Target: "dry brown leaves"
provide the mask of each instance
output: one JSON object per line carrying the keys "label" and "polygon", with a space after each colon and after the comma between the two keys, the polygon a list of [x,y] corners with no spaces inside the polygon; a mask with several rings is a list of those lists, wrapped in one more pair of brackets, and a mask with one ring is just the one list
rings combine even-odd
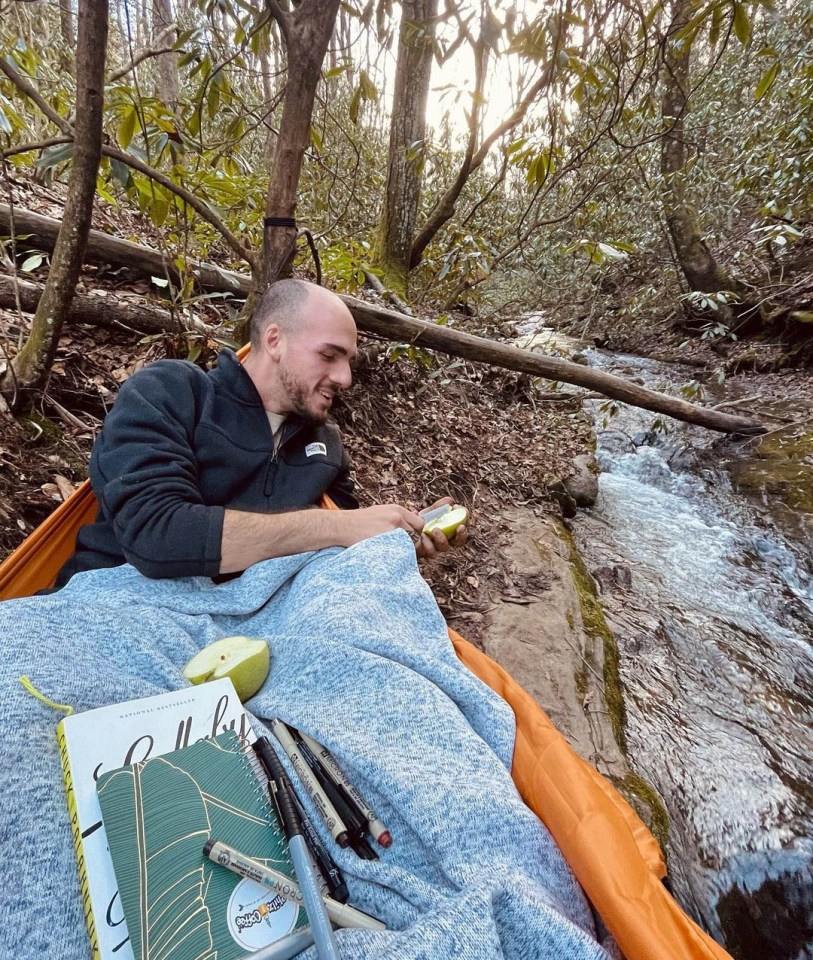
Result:
{"label": "dry brown leaves", "polygon": [[496,598],[518,603],[529,602],[529,592],[512,577],[499,549],[506,535],[500,513],[507,506],[530,505],[542,513],[556,511],[546,492],[551,480],[568,475],[572,459],[590,443],[590,425],[577,403],[535,403],[531,378],[475,363],[423,370],[403,359],[393,363],[374,348],[372,359],[363,359],[368,352],[362,349],[353,387],[335,412],[354,463],[358,496],[363,505],[394,501],[417,510],[448,494],[471,509],[470,542],[461,550],[421,567],[447,619],[476,641],[486,608]]}

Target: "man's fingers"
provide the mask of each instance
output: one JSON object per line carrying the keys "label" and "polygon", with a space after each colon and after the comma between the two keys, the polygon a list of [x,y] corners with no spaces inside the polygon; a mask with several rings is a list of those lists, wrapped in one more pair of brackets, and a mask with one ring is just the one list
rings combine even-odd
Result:
{"label": "man's fingers", "polygon": [[421,534],[416,543],[416,552],[419,558],[424,559],[434,559],[436,555],[434,544],[428,535]]}
{"label": "man's fingers", "polygon": [[416,544],[416,551],[418,556],[423,559],[432,560],[443,554],[447,553],[452,549],[452,545],[442,532],[438,530],[434,530],[428,534],[421,534]]}
{"label": "man's fingers", "polygon": [[453,545],[456,547],[462,547],[466,543],[468,535],[468,530],[465,525],[461,525],[456,530],[453,539]]}
{"label": "man's fingers", "polygon": [[439,530],[434,530],[430,532],[429,536],[437,553],[445,553],[451,551],[451,544],[445,535]]}
{"label": "man's fingers", "polygon": [[420,515],[402,507],[402,515],[403,527],[409,532],[421,533],[423,529],[425,521]]}

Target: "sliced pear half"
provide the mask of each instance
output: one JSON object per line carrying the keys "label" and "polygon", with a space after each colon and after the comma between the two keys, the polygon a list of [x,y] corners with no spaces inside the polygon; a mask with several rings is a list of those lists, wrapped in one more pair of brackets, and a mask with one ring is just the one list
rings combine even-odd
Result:
{"label": "sliced pear half", "polygon": [[442,515],[430,520],[425,525],[422,532],[428,534],[435,530],[440,530],[447,538],[451,538],[458,526],[464,524],[468,518],[468,510],[463,506],[455,505],[450,507]]}
{"label": "sliced pear half", "polygon": [[233,636],[220,639],[202,649],[191,659],[183,670],[183,676],[194,685],[227,677],[231,679],[240,701],[244,702],[256,693],[262,686],[269,672],[270,664],[269,646],[265,640],[241,636]]}

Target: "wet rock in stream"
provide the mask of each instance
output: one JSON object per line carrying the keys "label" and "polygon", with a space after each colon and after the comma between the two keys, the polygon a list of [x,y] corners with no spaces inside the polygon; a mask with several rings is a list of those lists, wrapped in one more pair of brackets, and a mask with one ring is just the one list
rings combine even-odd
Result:
{"label": "wet rock in stream", "polygon": [[765,880],[754,890],[743,889],[737,884],[720,898],[717,909],[721,925],[726,932],[726,940],[732,955],[737,958],[769,957],[773,960],[797,960],[811,956],[810,945],[813,934],[810,918],[813,913],[813,902],[810,872],[802,870],[795,874],[786,872],[783,881],[772,879]]}

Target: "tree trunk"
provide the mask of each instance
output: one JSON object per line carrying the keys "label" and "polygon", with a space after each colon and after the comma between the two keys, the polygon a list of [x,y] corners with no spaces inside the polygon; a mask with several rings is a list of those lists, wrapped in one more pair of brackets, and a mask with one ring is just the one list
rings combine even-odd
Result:
{"label": "tree trunk", "polygon": [[386,285],[402,297],[406,297],[412,245],[419,204],[422,174],[422,161],[426,123],[426,110],[431,73],[438,0],[404,0],[402,7],[394,96],[391,118],[386,189],[374,254],[376,264],[382,268]]}
{"label": "tree trunk", "polygon": [[[294,218],[296,210],[298,187],[304,155],[310,141],[310,128],[316,90],[321,74],[321,67],[334,28],[340,0],[303,0],[292,12],[283,12],[274,3],[271,8],[280,26],[287,55],[287,82],[277,146],[266,202],[265,216],[277,218]],[[264,230],[262,287],[288,274],[296,234],[295,226],[266,226]]]}
{"label": "tree trunk", "polygon": [[49,375],[62,325],[69,309],[82,263],[90,225],[101,149],[104,76],[108,23],[108,0],[78,0],[78,40],[76,58],[76,92],[74,152],[66,203],[45,289],[32,322],[29,337],[0,381],[0,391],[13,409],[19,409],[42,391]]}
{"label": "tree trunk", "polygon": [[136,22],[136,49],[148,46],[150,33],[149,27],[150,19],[150,5],[149,0],[141,0],[140,9],[138,4],[135,5],[138,12],[135,18]]}
{"label": "tree trunk", "polygon": [[59,0],[60,22],[61,33],[64,41],[67,47],[72,51],[75,44],[75,36],[72,10],[70,0]]}
{"label": "tree trunk", "polygon": [[[463,358],[583,387],[614,399],[725,433],[753,434],[765,432],[760,423],[749,418],[700,407],[674,397],[652,391],[615,376],[575,363],[521,349],[402,315],[344,295],[343,300],[350,310],[360,331],[396,341],[401,341]],[[165,261],[159,252],[91,230],[87,251],[88,257],[114,266],[140,270],[147,276],[160,275]],[[194,263],[190,265],[206,289],[232,292],[237,296],[247,296],[252,286],[251,278],[208,264]],[[18,210],[15,215],[18,231],[33,232],[32,226],[50,219]],[[45,231],[41,228],[25,241],[38,249],[50,249]],[[7,229],[0,205],[0,232]],[[51,220],[53,234],[58,230],[58,222]]]}
{"label": "tree trunk", "polygon": [[663,199],[667,223],[678,261],[691,291],[712,292],[728,290],[741,294],[745,289],[714,258],[703,239],[697,220],[697,215],[686,188],[686,169],[689,157],[685,135],[685,119],[689,112],[688,96],[691,84],[691,46],[678,36],[689,20],[693,12],[690,0],[674,0],[673,17],[664,46],[665,75],[663,79],[662,116],[665,130],[662,143],[661,168],[664,182]]}
{"label": "tree trunk", "polygon": [[[179,79],[176,52],[170,52],[156,56],[156,62],[158,73],[158,89],[160,97],[166,105],[175,111],[179,98]],[[173,14],[171,0],[152,0],[152,40],[154,44],[173,22]],[[171,45],[168,41],[165,35],[164,40],[164,45]]]}
{"label": "tree trunk", "polygon": [[[263,154],[266,167],[270,168],[273,164],[277,140],[276,134],[273,128],[273,116],[270,112],[270,106],[274,98],[269,57],[269,50],[262,45],[259,56],[264,99],[264,111],[266,115],[265,121],[267,126]],[[274,39],[269,28],[269,42]]]}

